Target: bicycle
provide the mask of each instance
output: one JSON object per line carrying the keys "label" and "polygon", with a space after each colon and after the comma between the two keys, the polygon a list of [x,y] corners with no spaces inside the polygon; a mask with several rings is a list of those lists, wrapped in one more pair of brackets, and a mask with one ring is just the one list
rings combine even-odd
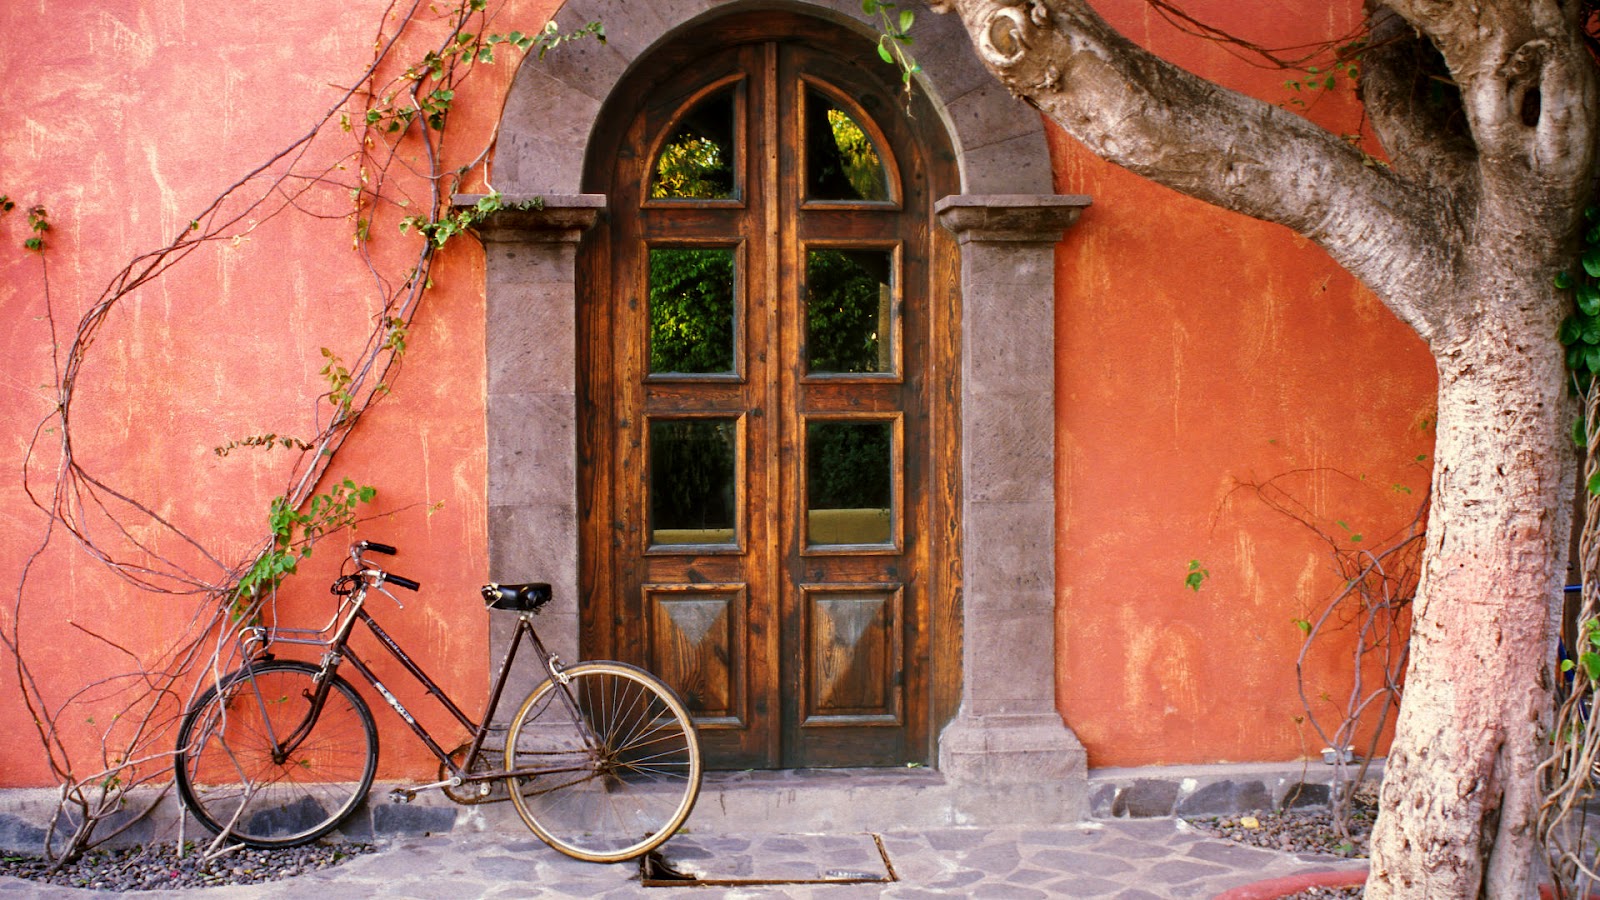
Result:
{"label": "bicycle", "polygon": [[[586,861],[617,862],[642,856],[667,840],[686,821],[698,796],[702,771],[698,739],[686,709],[671,689],[645,670],[619,662],[589,661],[567,666],[545,648],[530,620],[553,596],[548,584],[486,585],[480,590],[489,609],[512,611],[520,617],[480,721],[472,721],[376,622],[364,605],[373,589],[400,603],[385,585],[419,591],[420,584],[366,562],[363,553],[395,554],[394,546],[359,540],[330,592],[341,598],[331,620],[320,629],[249,629],[245,637],[249,661],[202,692],[183,715],[177,737],[175,780],[181,802],[205,828],[257,848],[290,847],[310,842],[332,831],[360,806],[372,784],[378,759],[378,737],[369,706],[339,671],[346,662],[366,680],[440,761],[440,781],[399,790],[403,798],[437,786],[455,803],[488,803],[496,783],[504,783],[522,821],[543,841],[564,854]],[[471,735],[468,743],[448,753],[347,645],[356,622],[363,623],[374,637]],[[503,768],[493,768],[488,738],[503,727],[491,725],[516,654],[526,636],[549,676],[524,699],[506,732]],[[277,658],[269,651],[273,642],[324,647],[320,664]]]}

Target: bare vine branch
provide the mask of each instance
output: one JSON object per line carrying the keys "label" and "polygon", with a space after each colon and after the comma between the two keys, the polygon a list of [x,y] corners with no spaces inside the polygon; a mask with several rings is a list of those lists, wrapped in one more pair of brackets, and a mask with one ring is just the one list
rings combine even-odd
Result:
{"label": "bare vine branch", "polygon": [[[272,619],[276,585],[322,536],[354,522],[356,505],[372,493],[349,480],[326,489],[338,453],[369,410],[389,394],[407,348],[406,335],[428,289],[436,255],[466,227],[435,228],[449,212],[449,199],[488,156],[488,146],[459,152],[446,143],[454,95],[477,65],[493,63],[495,52],[543,51],[581,34],[600,34],[598,23],[571,35],[546,29],[500,36],[487,33],[500,8],[486,0],[463,0],[444,12],[413,0],[390,5],[374,38],[372,59],[308,128],[209,200],[167,244],[134,257],[116,272],[67,334],[51,294],[43,208],[28,210],[51,353],[52,406],[34,430],[24,457],[23,489],[42,519],[38,540],[23,563],[0,639],[11,660],[48,769],[61,788],[58,812],[46,838],[49,855],[64,863],[110,835],[96,831],[115,814],[119,831],[145,813],[167,788],[177,719],[199,691],[239,665],[252,650],[245,629]],[[311,400],[312,435],[247,438],[230,442],[226,449],[277,447],[290,453],[285,490],[273,503],[269,532],[245,560],[230,560],[145,499],[96,472],[74,443],[89,359],[114,310],[204,249],[233,246],[279,216],[351,221],[356,258],[379,309],[349,364],[325,348],[327,390]],[[33,640],[25,621],[45,590],[39,586],[39,565],[63,539],[155,602],[191,601],[184,625],[158,649],[124,644],[112,631],[73,623],[73,630],[126,662],[127,671],[103,675],[53,701],[35,670]],[[397,219],[405,211],[419,234],[388,238],[381,253],[374,252],[373,221]],[[133,789],[163,786],[130,821],[123,817]],[[110,711],[110,722],[80,721],[88,709]],[[86,743],[79,733],[87,727],[99,735]],[[408,63],[401,54],[425,47]]]}

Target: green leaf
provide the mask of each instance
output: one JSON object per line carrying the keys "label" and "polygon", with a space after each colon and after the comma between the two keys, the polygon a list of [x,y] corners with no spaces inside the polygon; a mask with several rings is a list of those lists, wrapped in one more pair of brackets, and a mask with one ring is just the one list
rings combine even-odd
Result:
{"label": "green leaf", "polygon": [[1572,431],[1572,438],[1573,442],[1577,448],[1582,449],[1587,448],[1587,437],[1584,419],[1580,416],[1574,423]]}
{"label": "green leaf", "polygon": [[1583,667],[1587,676],[1591,681],[1600,680],[1600,654],[1593,652],[1586,652],[1580,655],[1579,662]]}
{"label": "green leaf", "polygon": [[1584,349],[1585,363],[1588,369],[1591,373],[1600,372],[1600,346],[1590,345],[1586,345]]}
{"label": "green leaf", "polygon": [[1589,493],[1593,495],[1600,496],[1600,471],[1597,471],[1588,478],[1587,488]]}
{"label": "green leaf", "polygon": [[884,62],[892,64],[894,62],[893,57],[886,45],[886,38],[881,38],[877,47],[878,53],[880,57]]}
{"label": "green leaf", "polygon": [[1600,314],[1600,288],[1592,284],[1579,284],[1575,292],[1575,300],[1580,311],[1591,316]]}
{"label": "green leaf", "polygon": [[1582,327],[1575,318],[1570,316],[1562,322],[1558,330],[1558,340],[1564,345],[1571,345],[1581,337],[1583,333]]}
{"label": "green leaf", "polygon": [[1592,277],[1600,277],[1600,249],[1591,249],[1584,253],[1581,260],[1585,272]]}
{"label": "green leaf", "polygon": [[1307,619],[1296,619],[1292,620],[1296,626],[1304,635],[1309,636],[1311,631],[1311,624]]}
{"label": "green leaf", "polygon": [[1554,277],[1553,281],[1556,288],[1562,290],[1567,290],[1571,288],[1573,284],[1573,280],[1571,274],[1566,271],[1559,271]]}
{"label": "green leaf", "polygon": [[912,28],[914,21],[914,13],[910,10],[902,10],[899,16],[898,24],[899,30],[902,34],[908,32]]}

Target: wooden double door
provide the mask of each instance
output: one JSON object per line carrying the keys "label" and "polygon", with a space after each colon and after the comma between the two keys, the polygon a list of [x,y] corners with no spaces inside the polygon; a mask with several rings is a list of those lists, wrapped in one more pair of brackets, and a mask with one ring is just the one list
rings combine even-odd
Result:
{"label": "wooden double door", "polygon": [[608,196],[608,219],[584,248],[581,383],[583,653],[638,662],[674,686],[695,715],[710,764],[726,768],[885,765],[926,762],[930,753],[930,602],[937,458],[930,386],[943,344],[934,326],[930,156],[918,139],[894,73],[863,39],[800,18],[771,15],[724,25],[664,53],[632,79],[642,90],[609,113],[590,181]]}

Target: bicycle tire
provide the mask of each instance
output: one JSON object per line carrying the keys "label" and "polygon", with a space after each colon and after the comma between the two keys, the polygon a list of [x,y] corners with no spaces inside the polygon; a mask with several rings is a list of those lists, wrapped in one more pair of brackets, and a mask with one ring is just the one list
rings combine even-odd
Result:
{"label": "bicycle tire", "polygon": [[287,737],[302,721],[315,688],[316,665],[280,659],[240,668],[206,690],[187,711],[178,730],[174,776],[182,804],[212,833],[228,832],[244,844],[258,848],[286,848],[308,843],[332,831],[357,808],[367,794],[376,771],[379,739],[369,707],[346,680],[335,676],[316,723],[289,758],[274,761],[272,742]]}
{"label": "bicycle tire", "polygon": [[[531,768],[547,769],[544,774],[508,777],[511,798],[523,822],[548,845],[569,856],[590,862],[619,862],[639,857],[665,842],[687,819],[699,794],[702,770],[698,739],[686,709],[668,686],[640,668],[617,662],[585,662],[565,670],[566,685],[549,679],[528,695],[507,732],[506,771]],[[564,698],[571,696],[587,729],[600,743],[594,752],[585,746]]]}

